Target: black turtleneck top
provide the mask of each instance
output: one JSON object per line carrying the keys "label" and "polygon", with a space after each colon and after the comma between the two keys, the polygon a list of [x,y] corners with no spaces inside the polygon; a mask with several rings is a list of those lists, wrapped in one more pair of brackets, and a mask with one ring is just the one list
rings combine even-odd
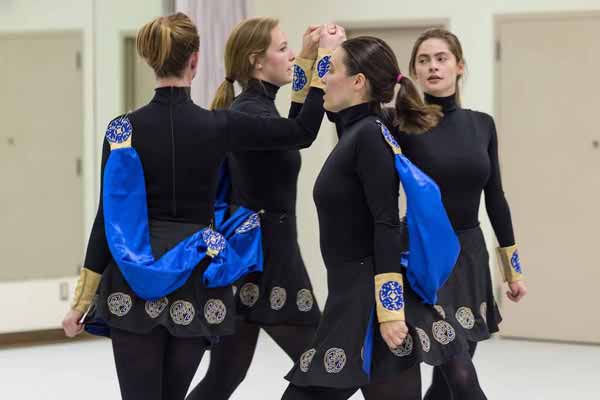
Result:
{"label": "black turtleneck top", "polygon": [[509,246],[515,243],[510,212],[502,187],[498,155],[498,145],[496,129],[492,117],[484,113],[460,108],[456,103],[455,96],[440,98],[426,95],[426,102],[442,106],[444,116],[438,126],[423,134],[400,134],[399,141],[403,154],[439,184],[444,205],[455,230],[462,230],[475,227],[479,225],[478,215],[482,190],[485,194],[486,208],[500,246]]}
{"label": "black turtleneck top", "polygon": [[[294,215],[296,207],[297,183],[301,162],[300,152],[295,148],[285,150],[266,150],[238,151],[233,153],[228,157],[228,161],[232,183],[232,203],[256,210],[263,209],[267,211],[285,213]],[[251,80],[244,91],[235,99],[231,107],[232,110],[263,117],[280,117],[275,105],[275,100],[279,87],[265,81]],[[293,103],[289,115],[289,119],[295,117],[301,108],[301,104]],[[308,147],[312,143],[302,143],[298,148]]]}
{"label": "black turtleneck top", "polygon": [[[127,115],[133,127],[132,144],[139,155],[144,169],[149,219],[176,221],[208,226],[212,220],[220,166],[230,152],[265,149],[281,150],[292,149],[311,144],[315,139],[323,117],[323,90],[312,88],[296,119],[264,118],[227,110],[209,111],[194,104],[189,96],[189,88],[177,87],[164,87],[156,89],[152,102]],[[105,269],[111,258],[105,236],[101,189],[100,202],[88,244],[84,267],[100,273]],[[110,150],[110,146],[105,139],[102,156],[102,175]]]}
{"label": "black turtleneck top", "polygon": [[316,181],[313,194],[317,209],[319,222],[321,251],[325,262],[338,263],[373,256],[375,273],[400,272],[400,250],[402,245],[399,215],[399,179],[395,169],[393,152],[383,137],[377,123],[378,117],[371,112],[366,102],[346,109],[335,115],[339,141],[327,159]]}

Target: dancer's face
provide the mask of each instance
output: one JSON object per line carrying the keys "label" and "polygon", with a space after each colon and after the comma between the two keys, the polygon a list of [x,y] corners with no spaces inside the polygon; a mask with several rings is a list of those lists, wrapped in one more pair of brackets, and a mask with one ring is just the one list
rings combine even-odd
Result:
{"label": "dancer's face", "polygon": [[423,42],[418,49],[415,64],[416,79],[419,85],[424,92],[437,97],[444,97],[453,95],[456,91],[456,83],[459,77],[464,74],[464,62],[458,62],[445,40],[436,38],[431,38]]}
{"label": "dancer's face", "polygon": [[271,42],[266,52],[263,56],[257,58],[255,62],[255,77],[266,81],[278,86],[282,86],[291,82],[293,74],[293,65],[295,58],[293,51],[288,47],[287,37],[278,25],[271,32]]}
{"label": "dancer's face", "polygon": [[325,85],[324,107],[327,111],[336,112],[365,101],[367,89],[366,80],[365,76],[361,73],[354,75],[348,75],[348,71],[344,63],[346,52],[342,47],[338,47],[333,53],[330,62],[328,71],[322,79]]}

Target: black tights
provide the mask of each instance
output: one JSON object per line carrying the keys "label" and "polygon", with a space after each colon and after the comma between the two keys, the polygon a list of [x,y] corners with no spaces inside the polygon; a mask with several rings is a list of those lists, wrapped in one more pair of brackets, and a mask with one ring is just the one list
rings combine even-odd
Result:
{"label": "black tights", "polygon": [[424,400],[483,400],[487,399],[479,384],[476,371],[472,361],[477,346],[477,342],[469,342],[469,354],[460,355],[440,366],[434,367],[433,372],[432,383],[425,395]]}
{"label": "black tights", "polygon": [[[368,400],[421,400],[421,390],[420,367],[421,366],[417,365],[403,372],[393,382],[387,383],[373,383],[360,388],[365,399]],[[290,384],[283,395],[282,400],[346,400],[359,390],[359,388],[345,389],[323,388],[313,387],[301,387]]]}
{"label": "black tights", "polygon": [[180,338],[171,336],[165,328],[159,327],[148,334],[140,335],[117,329],[111,329],[112,345],[122,398],[124,400],[183,400],[207,346],[207,341],[203,337],[193,338]]}
{"label": "black tights", "polygon": [[220,343],[211,349],[210,364],[204,379],[191,391],[186,400],[227,400],[244,379],[249,368],[255,351],[260,328],[265,330],[293,361],[299,359],[302,353],[311,342],[316,332],[316,326],[289,325],[269,326],[260,326],[240,321],[236,334],[222,337]]}

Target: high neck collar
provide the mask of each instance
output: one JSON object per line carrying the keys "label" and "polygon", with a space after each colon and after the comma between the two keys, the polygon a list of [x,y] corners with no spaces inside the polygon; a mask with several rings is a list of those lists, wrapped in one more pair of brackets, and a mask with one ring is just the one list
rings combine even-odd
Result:
{"label": "high neck collar", "polygon": [[191,87],[182,87],[168,86],[166,87],[159,87],[155,89],[155,94],[152,100],[153,102],[166,103],[178,104],[191,101]]}
{"label": "high neck collar", "polygon": [[247,88],[245,89],[247,92],[264,96],[272,100],[275,100],[279,87],[269,82],[255,79],[248,80]]}
{"label": "high neck collar", "polygon": [[434,104],[439,105],[444,113],[447,113],[455,110],[459,108],[459,107],[456,101],[456,96],[454,95],[449,96],[445,97],[438,97],[425,93],[425,101],[430,104]]}
{"label": "high neck collar", "polygon": [[336,119],[343,129],[349,126],[368,115],[372,114],[369,103],[362,103],[347,108],[342,110],[337,113]]}

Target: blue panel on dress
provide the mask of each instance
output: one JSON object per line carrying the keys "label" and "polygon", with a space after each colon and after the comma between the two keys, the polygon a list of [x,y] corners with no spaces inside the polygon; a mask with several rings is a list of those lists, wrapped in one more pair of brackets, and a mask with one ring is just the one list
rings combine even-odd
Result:
{"label": "blue panel on dress", "polygon": [[133,130],[130,122],[126,116],[124,116],[114,120],[110,122],[105,135],[108,142],[113,143],[119,144],[124,142],[128,140],[131,135]]}
{"label": "blue panel on dress", "polygon": [[382,305],[386,310],[395,311],[399,311],[403,309],[404,305],[404,300],[403,289],[399,282],[395,281],[388,281],[383,284],[380,289],[379,294],[379,299]]}
{"label": "blue panel on dress", "polygon": [[296,91],[300,91],[304,88],[308,81],[305,71],[299,66],[298,65],[294,65],[293,81],[292,86],[292,90],[298,92]]}
{"label": "blue panel on dress", "polygon": [[319,78],[323,78],[328,71],[329,69],[329,65],[331,56],[325,56],[318,62],[317,66],[317,70]]}
{"label": "blue panel on dress", "polygon": [[256,228],[242,235],[236,233],[236,229],[249,219],[254,213],[241,207],[219,227],[220,233],[207,227],[196,232],[180,242],[156,260],[153,255],[151,246],[144,172],[139,156],[134,148],[129,147],[111,151],[104,169],[103,184],[103,206],[106,237],[112,256],[132,290],[142,299],[153,300],[164,297],[180,287],[188,280],[192,272],[205,257],[209,249],[216,254],[202,276],[206,286],[210,288],[228,286],[245,274],[256,271],[262,271],[263,259],[261,230]]}
{"label": "blue panel on dress", "polygon": [[520,274],[522,273],[522,270],[520,261],[520,257],[518,251],[519,250],[515,250],[511,258],[511,262],[512,266],[515,271],[516,272]]}

